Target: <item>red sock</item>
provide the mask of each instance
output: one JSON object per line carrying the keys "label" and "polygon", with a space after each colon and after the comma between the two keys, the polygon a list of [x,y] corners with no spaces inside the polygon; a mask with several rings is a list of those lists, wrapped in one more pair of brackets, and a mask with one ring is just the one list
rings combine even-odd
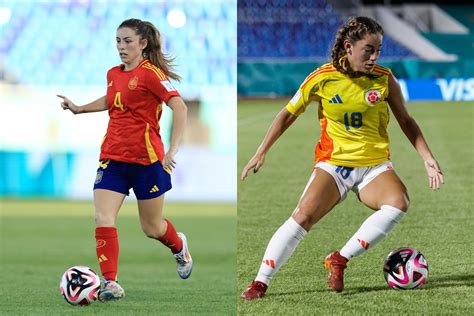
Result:
{"label": "red sock", "polygon": [[173,253],[179,253],[182,249],[182,241],[177,234],[177,233],[174,227],[170,221],[166,219],[163,219],[166,221],[167,225],[167,229],[164,235],[157,239],[158,240],[162,243],[169,248],[170,248]]}
{"label": "red sock", "polygon": [[117,231],[116,227],[97,227],[95,231],[96,245],[96,252],[102,274],[106,280],[110,280],[117,281],[118,265],[119,245]]}

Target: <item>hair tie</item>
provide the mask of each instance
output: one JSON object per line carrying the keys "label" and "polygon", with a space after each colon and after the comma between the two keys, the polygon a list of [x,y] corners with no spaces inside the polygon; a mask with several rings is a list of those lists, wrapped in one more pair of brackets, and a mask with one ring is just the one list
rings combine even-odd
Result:
{"label": "hair tie", "polygon": [[340,66],[344,66],[345,60],[347,59],[347,55],[343,55],[345,56],[340,57],[338,61],[338,62]]}

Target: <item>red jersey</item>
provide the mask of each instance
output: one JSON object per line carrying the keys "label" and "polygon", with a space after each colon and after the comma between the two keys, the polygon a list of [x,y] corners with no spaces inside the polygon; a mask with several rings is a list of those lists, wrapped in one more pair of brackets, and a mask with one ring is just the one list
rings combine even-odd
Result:
{"label": "red jersey", "polygon": [[179,96],[179,94],[171,84],[163,71],[145,59],[137,67],[130,71],[122,70],[123,65],[112,68],[107,72],[107,87],[106,100],[109,110],[110,119],[108,124],[107,133],[104,138],[101,148],[100,160],[107,159],[137,164],[148,165],[158,161],[162,162],[164,155],[164,149],[160,134],[159,122],[162,112],[162,104],[167,102],[173,96]]}

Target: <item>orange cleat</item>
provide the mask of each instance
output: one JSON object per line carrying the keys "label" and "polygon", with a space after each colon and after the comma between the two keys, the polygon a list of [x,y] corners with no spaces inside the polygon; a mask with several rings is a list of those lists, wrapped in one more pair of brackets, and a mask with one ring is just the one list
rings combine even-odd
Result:
{"label": "orange cleat", "polygon": [[267,285],[262,282],[258,281],[253,281],[245,290],[241,295],[240,297],[243,299],[247,300],[251,300],[259,298],[263,298],[268,287]]}
{"label": "orange cleat", "polygon": [[325,269],[329,272],[327,282],[330,288],[334,291],[338,292],[342,292],[344,287],[344,271],[347,265],[348,259],[340,255],[339,250],[330,254],[325,258],[324,265]]}

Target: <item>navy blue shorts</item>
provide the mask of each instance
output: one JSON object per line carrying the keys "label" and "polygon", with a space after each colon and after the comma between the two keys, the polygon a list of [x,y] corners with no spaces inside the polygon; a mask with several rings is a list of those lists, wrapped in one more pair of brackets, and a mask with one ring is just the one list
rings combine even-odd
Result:
{"label": "navy blue shorts", "polygon": [[96,179],[94,185],[94,189],[105,189],[129,195],[130,188],[132,188],[138,200],[143,200],[155,198],[160,196],[172,188],[170,174],[163,168],[161,163],[158,161],[150,165],[133,164],[106,159],[101,161],[97,173]]}

